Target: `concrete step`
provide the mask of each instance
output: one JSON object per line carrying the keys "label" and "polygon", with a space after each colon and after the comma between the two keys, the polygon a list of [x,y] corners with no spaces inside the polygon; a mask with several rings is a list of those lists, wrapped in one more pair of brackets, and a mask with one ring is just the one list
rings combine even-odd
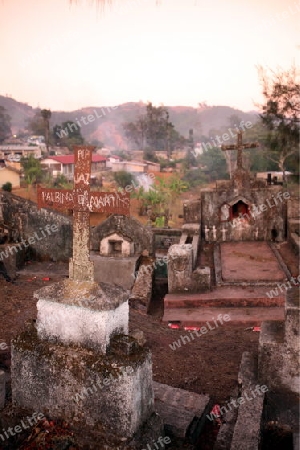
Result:
{"label": "concrete step", "polygon": [[280,307],[275,307],[227,307],[209,307],[187,308],[169,308],[165,309],[162,321],[165,322],[179,322],[181,327],[188,326],[198,326],[207,322],[210,322],[213,327],[214,320],[219,316],[230,315],[230,321],[225,322],[224,326],[234,324],[242,324],[254,326],[260,326],[263,321],[284,320],[284,307]]}
{"label": "concrete step", "polygon": [[165,426],[166,433],[181,438],[188,437],[191,441],[195,441],[201,432],[202,427],[205,421],[205,416],[208,412],[210,407],[210,400],[208,395],[203,395],[177,388],[155,382],[153,382],[155,405],[155,410],[161,417]]}
{"label": "concrete step", "polygon": [[[239,306],[244,307],[248,307],[283,306],[285,303],[285,288],[283,288],[283,294],[278,287],[275,293],[276,286],[268,287],[253,287],[249,286],[245,287],[237,286],[223,286],[217,288],[212,291],[205,293],[200,293],[192,294],[188,293],[174,294],[167,294],[164,299],[164,305],[165,309],[174,308],[210,307],[235,307]],[[274,298],[269,298],[268,294],[273,297]]]}

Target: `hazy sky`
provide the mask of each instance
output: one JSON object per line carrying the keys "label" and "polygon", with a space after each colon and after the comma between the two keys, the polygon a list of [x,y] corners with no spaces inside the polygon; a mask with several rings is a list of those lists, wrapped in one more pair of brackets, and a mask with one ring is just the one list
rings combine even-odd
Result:
{"label": "hazy sky", "polygon": [[246,110],[255,109],[254,103],[261,99],[261,91],[256,68],[258,64],[274,69],[278,67],[289,68],[292,63],[299,64],[300,0],[161,0],[158,6],[156,0],[117,0],[102,13],[91,0],[81,0],[71,6],[69,0],[0,0],[0,94],[8,95],[34,106],[56,110],[70,110],[88,106],[115,105],[130,101],[151,101],[155,104],[197,106],[198,102],[206,101],[210,105],[227,105]]}

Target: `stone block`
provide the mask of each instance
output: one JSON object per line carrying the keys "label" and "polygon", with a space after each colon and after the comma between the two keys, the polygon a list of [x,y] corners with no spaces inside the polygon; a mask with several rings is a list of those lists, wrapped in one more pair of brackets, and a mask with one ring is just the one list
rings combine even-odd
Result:
{"label": "stone block", "polygon": [[295,287],[288,290],[286,295],[285,316],[285,341],[289,347],[297,351],[300,350],[299,336],[300,330],[300,300],[299,293],[300,295],[299,287]]}
{"label": "stone block", "polygon": [[[162,418],[167,432],[171,435],[182,438],[187,437],[196,438],[195,433],[196,431],[200,432],[199,426],[202,418],[208,413],[210,399],[208,395],[201,395],[196,393],[155,382],[153,383],[155,402],[155,409]],[[191,432],[193,436],[189,435]]]}
{"label": "stone block", "polygon": [[118,354],[111,352],[105,356],[96,351],[78,346],[49,343],[40,339],[34,327],[25,331],[12,341],[12,394],[13,402],[19,406],[36,411],[40,411],[54,418],[63,418],[73,426],[81,426],[87,434],[89,427],[95,431],[111,433],[117,436],[128,437],[132,436],[153,412],[152,365],[151,356],[148,349],[137,347],[130,355]]}
{"label": "stone block", "polygon": [[170,246],[168,253],[168,287],[169,293],[175,293],[182,292],[190,290],[191,286],[191,280],[193,265],[193,250],[191,244],[178,244]]}
{"label": "stone block", "polygon": [[293,446],[294,450],[299,450],[300,446],[300,434],[298,433],[293,433]]}
{"label": "stone block", "polygon": [[200,223],[201,221],[201,203],[200,198],[196,200],[188,201],[184,202],[183,206],[183,210],[184,220],[185,224],[196,223]]}
{"label": "stone block", "polygon": [[146,341],[146,339],[143,331],[138,329],[134,329],[130,334],[130,336],[131,336],[137,341],[139,345],[143,347],[145,345]]}
{"label": "stone block", "polygon": [[193,279],[195,283],[195,288],[198,292],[202,292],[207,291],[211,289],[211,271],[209,267],[200,267],[195,270],[192,275]]}
{"label": "stone block", "polygon": [[290,347],[285,341],[285,335],[284,322],[263,322],[261,326],[261,331],[259,341],[259,353],[258,360],[259,382],[267,385],[270,390],[278,391],[285,390],[290,392],[299,393],[300,382],[299,367],[299,352]]}
{"label": "stone block", "polygon": [[16,278],[17,266],[21,267],[23,265],[22,263],[25,259],[25,249],[21,247],[20,250],[16,245],[10,244],[0,245],[0,268],[3,273],[4,277],[8,277],[13,280]]}
{"label": "stone block", "polygon": [[154,264],[149,262],[146,264],[141,264],[138,271],[130,296],[130,305],[135,309],[143,310],[146,314],[149,308],[152,295],[153,282]]}
{"label": "stone block", "polygon": [[39,290],[33,295],[38,298],[37,307],[37,331],[40,338],[61,342],[65,344],[74,343],[96,349],[104,354],[110,343],[110,338],[115,334],[128,333],[128,316],[129,312],[128,293],[122,289],[114,285],[101,284],[85,282],[77,282],[66,280],[61,283],[57,283]]}
{"label": "stone block", "polygon": [[6,389],[5,376],[5,372],[1,370],[0,371],[0,410],[4,408],[5,402]]}
{"label": "stone block", "polygon": [[254,356],[248,352],[243,352],[242,361],[239,373],[239,380],[242,384],[240,398],[243,398],[243,402],[240,403],[238,407],[238,415],[231,443],[230,450],[239,450],[243,449],[252,450],[257,450],[260,448],[261,430],[261,425],[264,400],[264,394],[255,393],[255,388],[257,384],[257,369]]}
{"label": "stone block", "polygon": [[137,256],[133,257],[105,257],[93,252],[90,254],[90,258],[94,265],[94,276],[95,282],[100,283],[104,283],[109,282],[117,285],[122,287],[123,289],[130,290],[134,283],[134,277],[135,269],[138,258]]}

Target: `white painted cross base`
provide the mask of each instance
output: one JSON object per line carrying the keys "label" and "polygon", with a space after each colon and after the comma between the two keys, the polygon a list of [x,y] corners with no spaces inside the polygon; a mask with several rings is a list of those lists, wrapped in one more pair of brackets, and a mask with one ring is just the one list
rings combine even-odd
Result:
{"label": "white painted cross base", "polygon": [[38,336],[42,339],[54,342],[60,342],[66,345],[70,344],[79,345],[96,350],[105,355],[111,339],[114,334],[128,334],[128,318],[129,314],[128,293],[119,287],[102,283],[81,282],[69,280],[65,280],[64,282],[45,287],[36,292],[34,296],[38,298],[37,307],[37,320],[36,325]]}

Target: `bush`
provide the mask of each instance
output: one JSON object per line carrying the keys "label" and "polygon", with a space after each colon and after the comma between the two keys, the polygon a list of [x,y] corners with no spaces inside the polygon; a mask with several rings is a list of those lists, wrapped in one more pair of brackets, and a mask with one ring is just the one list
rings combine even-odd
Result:
{"label": "bush", "polygon": [[134,180],[134,178],[132,174],[128,172],[124,171],[119,171],[114,173],[114,179],[116,183],[117,183],[119,187],[124,188],[129,185],[131,185]]}
{"label": "bush", "polygon": [[11,192],[12,190],[12,183],[10,182],[6,182],[6,183],[2,185],[2,190],[4,191]]}
{"label": "bush", "polygon": [[208,178],[205,174],[201,169],[193,169],[195,170],[190,170],[184,175],[183,180],[184,181],[188,182],[191,187],[194,187],[199,185],[204,184],[208,182]]}

